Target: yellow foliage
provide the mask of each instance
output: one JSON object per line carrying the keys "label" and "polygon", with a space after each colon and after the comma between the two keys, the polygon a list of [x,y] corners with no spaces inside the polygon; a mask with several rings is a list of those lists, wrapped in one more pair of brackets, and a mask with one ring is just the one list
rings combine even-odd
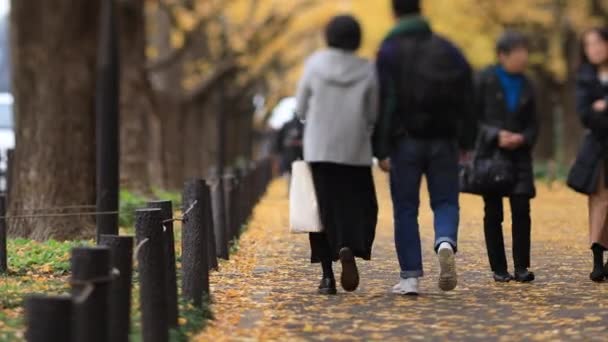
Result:
{"label": "yellow foliage", "polygon": [[[210,23],[205,25],[205,34],[212,57],[211,62],[216,63],[223,55],[217,52],[227,48],[222,42],[222,37],[234,53],[244,55],[239,60],[248,74],[265,73],[267,67],[278,60],[288,70],[279,70],[280,76],[267,75],[266,79],[272,81],[268,93],[278,92],[281,97],[292,93],[300,73],[302,64],[305,58],[323,45],[323,28],[332,16],[344,13],[351,13],[360,20],[364,31],[364,40],[359,54],[373,60],[385,35],[395,23],[389,0],[318,0],[315,5],[300,7],[306,0],[224,0],[192,0],[193,6],[188,9],[177,6],[174,10],[178,28],[172,35],[173,46],[181,46],[184,41],[183,33],[194,29],[200,21],[206,18]],[[454,41],[463,51],[474,67],[479,68],[495,62],[495,39],[507,28],[513,27],[528,32],[535,40],[532,63],[550,73],[558,80],[564,80],[567,75],[568,63],[564,50],[565,28],[579,32],[588,27],[600,23],[599,19],[591,18],[589,1],[525,0],[424,0],[424,13],[430,20],[434,30]],[[265,25],[278,25],[272,18],[283,17],[289,14],[293,16],[287,25],[277,31],[271,31],[272,39],[258,36]],[[257,38],[267,41],[261,46],[251,46]],[[182,1],[174,0],[168,4],[176,4]]]}

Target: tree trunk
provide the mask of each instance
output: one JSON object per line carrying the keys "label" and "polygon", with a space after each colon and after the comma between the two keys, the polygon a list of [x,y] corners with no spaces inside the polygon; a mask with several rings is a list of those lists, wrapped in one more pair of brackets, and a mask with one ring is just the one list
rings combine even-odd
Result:
{"label": "tree trunk", "polygon": [[[99,0],[76,1],[62,0],[49,1],[27,0],[12,0],[11,28],[12,40],[13,78],[15,101],[16,146],[13,185],[11,191],[10,215],[31,214],[31,209],[77,205],[90,205],[95,203],[94,93],[95,86],[96,55],[98,44]],[[41,240],[50,238],[67,239],[83,237],[92,238],[94,234],[94,219],[89,216],[71,217],[52,217],[12,221],[9,232],[14,236],[21,236]]]}
{"label": "tree trunk", "polygon": [[155,153],[151,148],[152,155],[148,154],[150,117],[154,111],[152,91],[148,79],[147,71],[145,67],[147,62],[145,53],[146,45],[145,19],[144,12],[144,0],[133,0],[126,2],[122,2],[119,7],[120,38],[121,46],[121,151],[120,165],[121,186],[131,190],[146,192],[150,190],[151,186],[148,167],[148,159],[154,159]]}
{"label": "tree trunk", "polygon": [[[184,143],[183,130],[184,124],[181,119],[182,107],[180,97],[183,92],[181,83],[182,73],[182,60],[183,56],[179,56],[163,67],[150,73],[151,84],[154,91],[157,108],[156,116],[151,117],[153,141],[154,146],[150,146],[151,154],[159,159],[157,165],[149,165],[150,169],[156,169],[154,173],[162,179],[162,186],[167,189],[176,190],[182,189],[184,180]],[[150,41],[152,46],[158,53],[157,59],[163,60],[170,56],[173,48],[171,42],[171,33],[172,27],[170,15],[162,7],[158,6],[148,13],[154,24],[151,28]]]}
{"label": "tree trunk", "polygon": [[573,162],[578,150],[581,137],[583,134],[583,128],[578,114],[576,110],[576,102],[573,95],[576,91],[576,79],[580,47],[577,33],[571,26],[566,25],[562,34],[564,41],[563,45],[564,49],[563,53],[568,67],[568,72],[567,79],[563,86],[561,95],[562,101],[564,119],[563,124],[563,146],[564,148],[563,153],[564,161],[568,167]]}
{"label": "tree trunk", "polygon": [[535,158],[537,162],[546,162],[554,159],[556,155],[556,144],[554,131],[555,127],[554,117],[555,105],[554,101],[555,95],[555,88],[553,80],[550,74],[546,73],[543,69],[539,68],[538,70],[534,70],[536,81],[536,97],[538,117],[540,123],[540,132],[538,142],[535,151]]}

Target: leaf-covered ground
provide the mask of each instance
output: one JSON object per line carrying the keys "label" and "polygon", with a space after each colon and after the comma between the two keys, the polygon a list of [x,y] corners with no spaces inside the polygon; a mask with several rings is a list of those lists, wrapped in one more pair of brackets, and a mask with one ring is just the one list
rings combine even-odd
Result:
{"label": "leaf-covered ground", "polygon": [[[60,242],[52,240],[43,243],[24,239],[10,239],[8,243],[8,262],[10,271],[8,275],[0,275],[0,342],[23,341],[25,332],[23,300],[28,294],[39,293],[50,295],[68,294],[70,290],[69,282],[70,254],[73,247],[85,245],[93,245],[93,241],[76,241]],[[170,341],[187,341],[203,327],[210,316],[208,308],[198,309],[188,303],[180,302],[180,329],[170,330]],[[134,277],[131,341],[141,341],[141,329],[139,309],[139,286],[137,272],[135,272]],[[178,222],[175,227],[176,237],[176,251],[178,258],[177,268],[180,269],[181,241],[181,227]],[[133,235],[132,229],[121,229],[121,235]],[[178,278],[182,275],[178,271]]]}
{"label": "leaf-covered ground", "polygon": [[[246,340],[372,340],[376,341],[435,340],[608,340],[608,284],[594,284],[587,279],[592,264],[588,244],[586,199],[571,192],[562,185],[539,184],[539,195],[533,204],[533,269],[537,274],[537,281],[532,284],[495,284],[491,278],[484,245],[482,226],[482,201],[469,195],[462,198],[462,220],[458,261],[460,284],[456,291],[443,294],[437,287],[437,262],[432,250],[432,217],[425,194],[420,219],[423,233],[424,259],[427,275],[421,284],[422,296],[415,298],[392,295],[389,290],[398,281],[398,267],[393,245],[391,207],[385,175],[377,175],[378,191],[381,213],[372,263],[359,263],[362,275],[361,287],[356,293],[328,297],[315,294],[320,275],[319,267],[310,265],[307,237],[287,233],[288,205],[285,184],[281,181],[275,182],[257,209],[249,230],[242,237],[238,253],[216,273],[212,275],[214,321],[196,340],[201,341]],[[510,226],[505,224],[506,240],[510,246]]]}

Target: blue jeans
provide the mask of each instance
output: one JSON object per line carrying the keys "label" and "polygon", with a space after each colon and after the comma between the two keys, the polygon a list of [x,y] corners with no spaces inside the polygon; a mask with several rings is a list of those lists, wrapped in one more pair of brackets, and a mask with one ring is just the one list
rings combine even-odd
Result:
{"label": "blue jeans", "polygon": [[456,142],[449,140],[420,140],[408,137],[401,140],[391,157],[391,165],[390,184],[394,210],[395,240],[402,278],[423,277],[422,253],[418,219],[420,200],[420,190],[422,175],[426,176],[432,209],[434,213],[435,243],[435,251],[442,242],[449,242],[456,251],[459,222],[459,207],[458,150]]}

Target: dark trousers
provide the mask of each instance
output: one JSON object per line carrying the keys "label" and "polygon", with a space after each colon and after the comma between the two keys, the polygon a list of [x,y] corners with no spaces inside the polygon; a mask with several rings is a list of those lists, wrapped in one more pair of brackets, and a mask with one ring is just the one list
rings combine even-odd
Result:
{"label": "dark trousers", "polygon": [[[508,269],[505,251],[502,225],[504,220],[503,198],[496,196],[484,196],[485,208],[484,228],[486,244],[490,263],[492,271],[496,273],[505,273]],[[512,213],[512,230],[514,266],[517,269],[530,267],[531,232],[530,199],[528,196],[516,196],[509,197]]]}

